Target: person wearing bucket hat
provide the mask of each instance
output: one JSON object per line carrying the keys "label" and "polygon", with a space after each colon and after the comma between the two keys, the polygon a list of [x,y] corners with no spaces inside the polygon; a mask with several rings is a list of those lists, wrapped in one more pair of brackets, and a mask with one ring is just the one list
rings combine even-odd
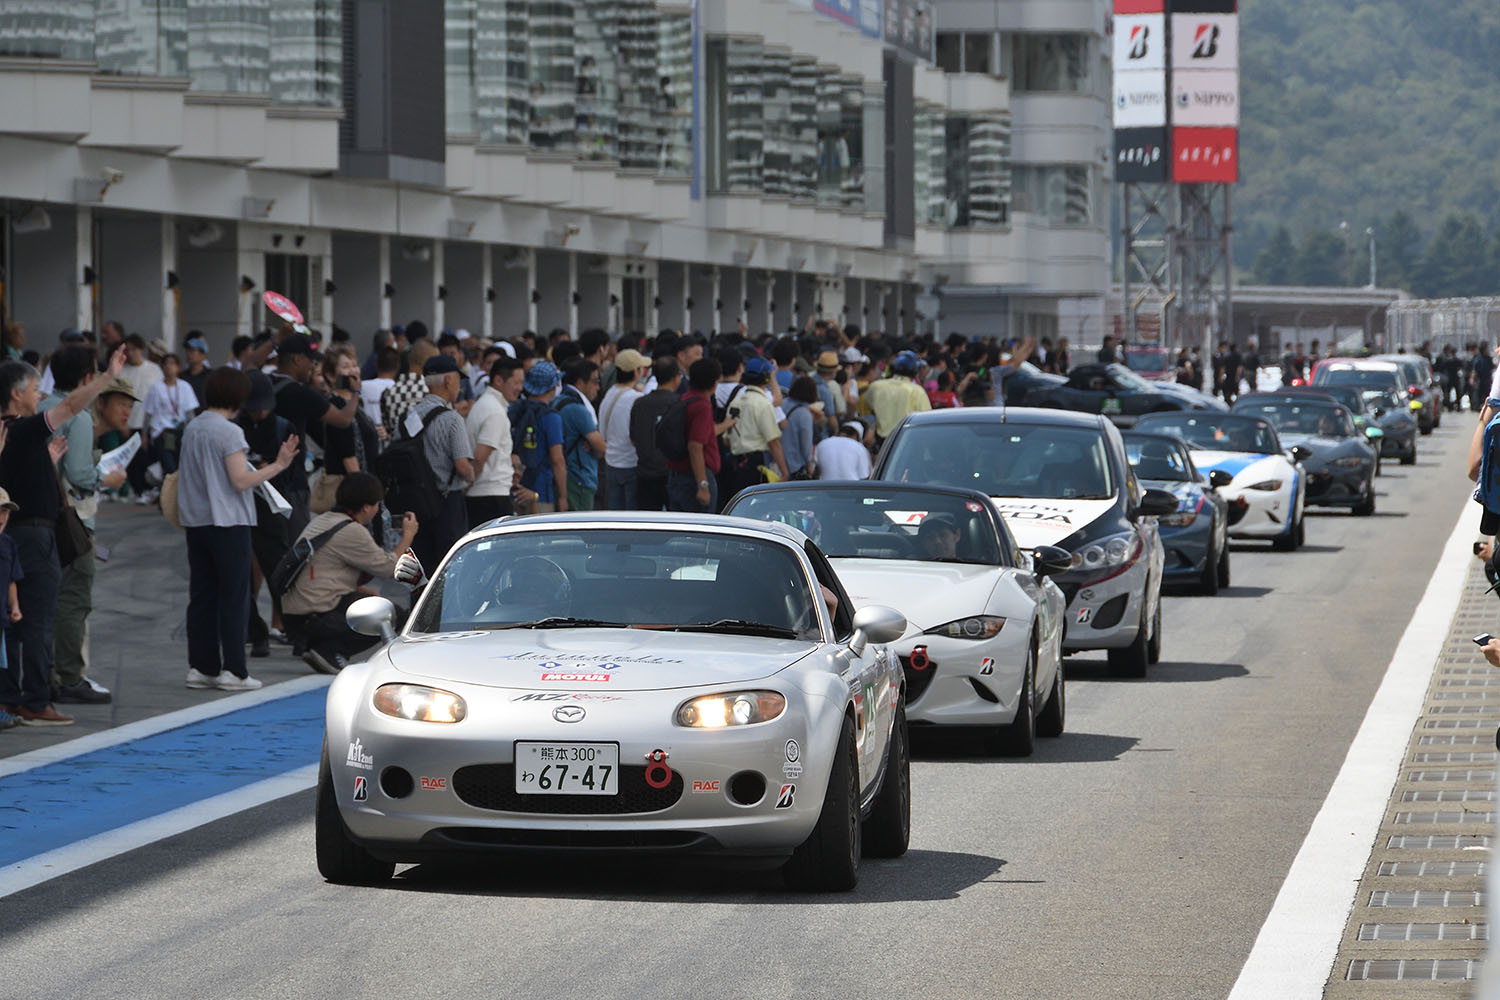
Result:
{"label": "person wearing bucket hat", "polygon": [[561,374],[552,362],[542,360],[534,364],[526,374],[523,384],[524,396],[512,405],[509,412],[515,445],[522,467],[520,485],[525,492],[518,491],[517,512],[525,514],[567,510],[567,466],[564,451],[564,429],[561,415],[551,408],[561,386]]}

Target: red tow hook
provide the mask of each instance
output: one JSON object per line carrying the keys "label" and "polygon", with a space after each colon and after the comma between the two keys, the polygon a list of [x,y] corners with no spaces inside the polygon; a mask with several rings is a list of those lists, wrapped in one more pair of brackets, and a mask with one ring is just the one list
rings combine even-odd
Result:
{"label": "red tow hook", "polygon": [[913,670],[919,672],[927,670],[930,665],[930,661],[927,651],[927,647],[923,645],[914,648],[909,658],[910,665]]}
{"label": "red tow hook", "polygon": [[673,772],[667,763],[668,751],[657,749],[646,755],[647,764],[644,776],[645,781],[651,788],[659,790],[667,787],[671,783]]}

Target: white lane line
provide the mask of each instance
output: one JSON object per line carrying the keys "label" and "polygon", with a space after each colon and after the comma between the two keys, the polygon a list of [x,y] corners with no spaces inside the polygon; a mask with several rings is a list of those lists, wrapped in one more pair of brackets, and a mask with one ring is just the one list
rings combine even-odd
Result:
{"label": "white lane line", "polygon": [[1366,862],[1400,769],[1411,733],[1420,715],[1432,674],[1463,592],[1475,533],[1475,510],[1466,504],[1445,546],[1425,592],[1402,637],[1343,764],[1292,865],[1228,1000],[1320,1000],[1330,975]]}
{"label": "white lane line", "polygon": [[319,764],[311,765],[109,831],[5,867],[0,873],[0,898],[155,842],[315,786]]}
{"label": "white lane line", "polygon": [[316,675],[275,684],[253,691],[216,699],[175,711],[16,755],[0,760],[0,778],[146,737],[326,686],[333,680],[330,676]]}

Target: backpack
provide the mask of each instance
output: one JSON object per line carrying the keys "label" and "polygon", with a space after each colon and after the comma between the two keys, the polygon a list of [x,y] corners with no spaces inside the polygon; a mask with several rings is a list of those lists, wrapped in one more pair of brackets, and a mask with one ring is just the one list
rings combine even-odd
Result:
{"label": "backpack", "polygon": [[335,534],[348,525],[357,523],[351,518],[311,538],[300,537],[283,555],[267,578],[268,585],[275,595],[283,597],[290,593],[297,580],[310,564],[313,557]]}
{"label": "backpack", "polygon": [[546,449],[542,447],[542,419],[550,409],[548,405],[529,398],[522,398],[510,407],[510,415],[512,434],[512,452],[520,456],[522,467],[521,484],[529,489],[534,488],[540,471],[548,460]]}
{"label": "backpack", "polygon": [[654,441],[657,448],[668,461],[683,461],[688,458],[687,411],[687,403],[680,397],[669,405],[657,422],[654,431]]}
{"label": "backpack", "polygon": [[423,439],[432,422],[446,410],[441,407],[436,407],[423,418],[421,430],[409,436],[403,420],[400,438],[390,443],[374,461],[372,470],[385,487],[385,506],[396,519],[406,512],[413,512],[422,526],[436,525],[443,512],[444,500],[435,475],[426,456]]}

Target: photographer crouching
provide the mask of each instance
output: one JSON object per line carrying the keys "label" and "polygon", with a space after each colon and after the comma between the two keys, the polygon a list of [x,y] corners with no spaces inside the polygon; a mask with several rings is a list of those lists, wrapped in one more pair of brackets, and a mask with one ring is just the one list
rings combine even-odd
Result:
{"label": "photographer crouching", "polygon": [[312,519],[286,558],[295,559],[310,548],[311,553],[282,598],[282,613],[287,633],[297,645],[307,647],[302,659],[318,673],[334,674],[378,641],[350,630],[344,618],[349,604],[371,593],[360,588],[374,578],[392,579],[411,585],[422,581],[422,568],[408,550],[420,527],[414,513],[406,512],[401,523],[401,537],[393,552],[387,553],[374,539],[368,526],[378,515],[385,491],[379,479],[363,471],[346,474],[338,487],[333,509]]}

